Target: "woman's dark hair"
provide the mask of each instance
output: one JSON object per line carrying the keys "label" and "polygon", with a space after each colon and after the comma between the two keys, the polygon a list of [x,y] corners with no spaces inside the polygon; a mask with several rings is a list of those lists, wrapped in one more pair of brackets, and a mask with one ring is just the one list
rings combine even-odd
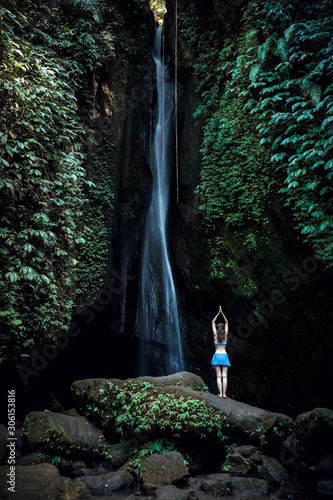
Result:
{"label": "woman's dark hair", "polygon": [[217,335],[217,339],[219,343],[223,343],[225,340],[225,324],[220,322],[216,324]]}

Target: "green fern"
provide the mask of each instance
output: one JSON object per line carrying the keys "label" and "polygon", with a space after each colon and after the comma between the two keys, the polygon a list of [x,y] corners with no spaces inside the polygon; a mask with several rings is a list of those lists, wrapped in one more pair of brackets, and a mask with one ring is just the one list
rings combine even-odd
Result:
{"label": "green fern", "polygon": [[72,0],[73,4],[80,9],[85,12],[92,15],[93,18],[96,23],[101,24],[102,22],[102,17],[99,9],[100,9],[101,0]]}

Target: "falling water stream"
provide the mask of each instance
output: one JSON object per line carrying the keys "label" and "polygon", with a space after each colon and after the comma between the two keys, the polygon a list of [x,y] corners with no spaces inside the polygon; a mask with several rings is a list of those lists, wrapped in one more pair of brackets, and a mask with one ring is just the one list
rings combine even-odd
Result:
{"label": "falling water stream", "polygon": [[154,51],[154,59],[156,67],[157,102],[156,117],[153,129],[150,158],[153,181],[151,200],[146,219],[143,239],[141,272],[136,323],[136,327],[139,337],[139,358],[138,369],[139,375],[165,375],[183,370],[183,358],[178,316],[176,294],[169,257],[167,235],[167,222],[169,201],[170,179],[170,130],[172,123],[174,97],[173,92],[173,83],[169,77],[163,61],[162,46],[163,42],[162,27],[159,27],[156,33]]}

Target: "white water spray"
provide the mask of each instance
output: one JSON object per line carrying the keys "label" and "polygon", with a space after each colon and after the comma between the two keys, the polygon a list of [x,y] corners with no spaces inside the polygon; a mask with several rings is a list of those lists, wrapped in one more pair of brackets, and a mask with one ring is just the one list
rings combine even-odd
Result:
{"label": "white water spray", "polygon": [[156,66],[157,104],[156,120],[151,148],[151,168],[153,179],[152,196],[146,220],[142,250],[142,263],[138,303],[136,323],[136,328],[139,335],[139,375],[165,375],[183,370],[183,359],[176,296],[169,256],[167,240],[167,220],[169,200],[170,174],[170,131],[173,112],[173,85],[168,76],[162,56],[162,27],[159,27],[156,34],[154,52],[154,59]]}

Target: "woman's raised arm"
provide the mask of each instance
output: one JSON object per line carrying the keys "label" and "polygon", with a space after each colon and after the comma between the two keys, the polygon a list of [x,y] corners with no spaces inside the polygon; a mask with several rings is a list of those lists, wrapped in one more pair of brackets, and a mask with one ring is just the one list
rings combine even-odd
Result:
{"label": "woman's raised arm", "polygon": [[215,318],[212,319],[212,328],[214,335],[217,335],[216,327],[216,323],[215,325],[217,319],[222,312],[221,306],[219,306],[219,311],[215,317]]}
{"label": "woman's raised arm", "polygon": [[[212,323],[212,330],[215,337],[217,334],[216,328],[216,324],[215,324],[218,317],[220,313],[220,308],[219,310],[219,311],[215,317],[213,318]],[[221,306],[219,306],[220,307],[221,309]]]}

